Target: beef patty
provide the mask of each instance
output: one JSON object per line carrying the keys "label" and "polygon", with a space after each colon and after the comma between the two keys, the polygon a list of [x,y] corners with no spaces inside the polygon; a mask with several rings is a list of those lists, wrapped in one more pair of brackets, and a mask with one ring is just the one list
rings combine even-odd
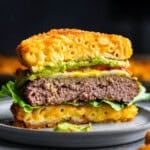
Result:
{"label": "beef patty", "polygon": [[124,102],[128,102],[132,100],[138,94],[139,90],[138,84],[137,84],[136,80],[133,79],[129,77],[124,76],[110,75],[106,75],[108,76],[94,77],[89,77],[83,78],[79,77],[73,78],[53,78],[55,79],[49,78],[42,78],[31,81],[26,85],[24,92],[24,96],[25,96],[28,103],[35,106],[36,105],[55,105],[60,104],[64,102],[71,101],[82,101],[86,102],[90,100],[99,100],[103,99],[111,101]]}

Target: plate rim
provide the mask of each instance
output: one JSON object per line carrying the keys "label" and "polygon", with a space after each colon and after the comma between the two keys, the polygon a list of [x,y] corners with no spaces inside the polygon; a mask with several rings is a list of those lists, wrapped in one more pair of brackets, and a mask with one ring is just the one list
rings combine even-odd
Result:
{"label": "plate rim", "polygon": [[[144,138],[146,130],[150,127],[150,120],[149,115],[142,124],[137,124],[139,128],[136,128],[132,126],[129,128],[125,128],[124,130],[120,130],[121,128],[118,129],[116,128],[112,130],[105,130],[85,132],[57,132],[49,130],[43,130],[31,129],[23,128],[12,126],[6,123],[1,122],[0,125],[0,130],[1,134],[0,135],[0,139],[3,139],[8,141],[9,142],[14,142],[20,144],[24,144],[28,145],[45,147],[68,148],[91,148],[110,147],[129,143],[134,142],[143,138]],[[12,100],[7,101],[3,102],[3,107],[5,104],[4,110],[5,112],[9,111],[8,109],[12,103]],[[6,119],[13,119],[9,115],[3,116],[3,113],[2,116],[2,121]],[[142,109],[144,110],[144,114],[150,111]]]}

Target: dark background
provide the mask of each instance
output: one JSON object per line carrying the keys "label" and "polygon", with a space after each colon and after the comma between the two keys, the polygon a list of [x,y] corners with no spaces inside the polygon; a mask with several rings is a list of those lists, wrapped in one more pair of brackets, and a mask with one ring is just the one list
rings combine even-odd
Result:
{"label": "dark background", "polygon": [[149,49],[150,45],[150,8],[149,1],[143,0],[134,1],[130,0],[11,0],[0,0],[0,53],[7,55],[15,55],[15,49],[18,43],[22,40],[34,34],[41,32],[47,31],[52,28],[63,28],[67,27],[72,28],[78,28],[86,30],[90,30],[109,33],[121,34],[130,38],[133,44],[134,52],[139,54],[144,53],[148,54],[150,51]]}

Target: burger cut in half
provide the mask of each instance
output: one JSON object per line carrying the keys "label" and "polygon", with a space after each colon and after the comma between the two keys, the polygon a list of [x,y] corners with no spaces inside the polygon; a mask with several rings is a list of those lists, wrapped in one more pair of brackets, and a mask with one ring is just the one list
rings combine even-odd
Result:
{"label": "burger cut in half", "polygon": [[111,122],[120,122],[129,121],[135,118],[138,113],[138,109],[135,105],[135,102],[142,100],[146,100],[150,99],[150,94],[145,93],[145,89],[132,74],[127,71],[129,64],[128,60],[132,54],[132,50],[131,43],[129,39],[119,35],[109,34],[79,30],[77,29],[53,29],[46,33],[35,35],[21,42],[17,47],[17,53],[20,60],[28,69],[26,70],[18,70],[16,76],[15,82],[10,81],[5,85],[2,88],[0,93],[1,97],[11,96],[13,100],[11,110],[14,116],[14,125],[21,126],[28,128],[34,128],[53,127],[59,123],[64,122],[68,122],[76,124]]}

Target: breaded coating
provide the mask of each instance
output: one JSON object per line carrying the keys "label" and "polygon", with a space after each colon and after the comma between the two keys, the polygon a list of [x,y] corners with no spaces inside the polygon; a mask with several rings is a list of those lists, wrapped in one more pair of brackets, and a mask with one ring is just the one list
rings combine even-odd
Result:
{"label": "breaded coating", "polygon": [[13,104],[11,108],[13,114],[15,118],[14,125],[29,128],[36,128],[53,127],[58,123],[65,121],[72,122],[76,124],[82,124],[91,122],[95,123],[106,122],[122,122],[129,121],[134,119],[138,112],[138,108],[134,105],[131,105],[122,109],[119,111],[117,111],[112,108],[108,105],[104,103],[101,107],[95,108],[91,106],[87,105],[81,106],[76,107],[71,105],[43,106],[28,113],[26,112],[16,104]]}
{"label": "breaded coating", "polygon": [[53,29],[46,33],[44,33],[32,36],[31,37],[27,39],[22,41],[17,47],[17,52],[20,59],[22,63],[28,67],[37,66],[48,66],[51,62],[55,63],[56,62],[66,62],[72,60],[70,61],[86,60],[90,58],[101,57],[109,58],[114,59],[121,60],[125,60],[131,57],[132,53],[132,48],[130,40],[120,35],[110,34],[101,33],[97,32],[93,32],[76,29]]}

